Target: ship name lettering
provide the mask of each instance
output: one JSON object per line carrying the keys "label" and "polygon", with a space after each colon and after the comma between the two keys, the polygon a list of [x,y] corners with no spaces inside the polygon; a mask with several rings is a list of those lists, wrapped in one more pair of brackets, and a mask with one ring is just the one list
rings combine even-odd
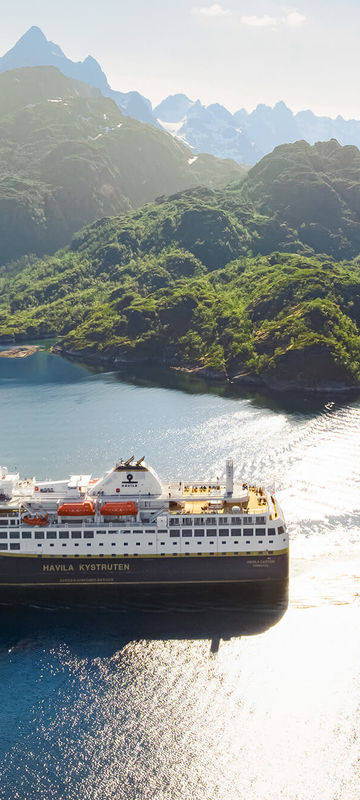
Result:
{"label": "ship name lettering", "polygon": [[105,563],[101,562],[99,563],[79,563],[78,568],[80,572],[109,571],[113,572],[116,571],[130,571],[130,563]]}
{"label": "ship name lettering", "polygon": [[74,568],[72,564],[44,564],[42,565],[42,569],[43,571],[52,572],[70,572],[74,571]]}

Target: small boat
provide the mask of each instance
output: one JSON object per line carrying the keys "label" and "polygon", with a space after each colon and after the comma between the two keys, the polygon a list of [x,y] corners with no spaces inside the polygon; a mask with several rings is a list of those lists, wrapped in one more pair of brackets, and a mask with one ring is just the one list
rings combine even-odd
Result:
{"label": "small boat", "polygon": [[127,502],[108,502],[103,505],[100,510],[100,514],[103,516],[136,516],[138,512],[137,504],[131,501]]}
{"label": "small boat", "polygon": [[46,526],[48,522],[49,515],[47,514],[43,516],[38,516],[32,517],[28,516],[24,516],[22,520],[25,524],[38,527],[39,526]]}
{"label": "small boat", "polygon": [[58,516],[63,517],[69,516],[70,517],[81,517],[94,516],[95,512],[94,503],[90,501],[84,501],[82,502],[65,503],[59,506],[58,511]]}

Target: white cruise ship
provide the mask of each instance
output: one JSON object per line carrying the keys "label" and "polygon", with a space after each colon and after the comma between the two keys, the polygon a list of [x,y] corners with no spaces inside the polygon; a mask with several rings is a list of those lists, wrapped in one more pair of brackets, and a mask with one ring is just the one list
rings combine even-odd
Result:
{"label": "white cruise ship", "polygon": [[90,474],[73,476],[64,480],[20,479],[19,474],[10,474],[5,467],[0,467],[0,586],[44,586],[84,584],[213,584],[288,580],[289,544],[283,514],[273,494],[260,487],[234,482],[232,460],[226,462],[226,482],[203,480],[163,483],[143,458],[135,462],[133,457],[119,463],[100,478],[92,478]]}

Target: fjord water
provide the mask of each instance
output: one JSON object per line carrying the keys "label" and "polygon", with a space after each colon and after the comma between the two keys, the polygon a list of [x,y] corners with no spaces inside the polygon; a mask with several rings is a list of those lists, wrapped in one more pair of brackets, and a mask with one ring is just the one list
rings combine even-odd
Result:
{"label": "fjord water", "polygon": [[182,376],[145,370],[119,375],[71,363],[44,350],[25,360],[0,359],[0,462],[27,475],[59,477],[72,471],[100,473],[120,457],[145,455],[163,478],[223,475],[226,456],[233,455],[237,473],[275,488],[287,518],[291,539],[291,574],[288,606],[244,599],[220,612],[215,598],[211,598],[205,616],[199,616],[195,601],[181,614],[179,599],[168,608],[128,600],[118,607],[104,603],[97,609],[49,602],[47,608],[1,606],[0,657],[0,798],[75,800],[181,800],[243,800],[355,800],[359,797],[360,653],[359,626],[360,508],[360,398],[350,397],[302,398],[243,395]]}

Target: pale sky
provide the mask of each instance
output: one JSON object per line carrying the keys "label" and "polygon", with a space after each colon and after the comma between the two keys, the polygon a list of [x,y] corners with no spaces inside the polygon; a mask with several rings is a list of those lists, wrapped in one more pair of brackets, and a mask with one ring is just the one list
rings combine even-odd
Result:
{"label": "pale sky", "polygon": [[200,98],[203,103],[219,102],[234,111],[242,107],[250,109],[260,103],[273,104],[282,99],[295,111],[310,108],[316,113],[360,118],[359,80],[360,76],[359,42],[360,24],[360,0],[299,0],[288,4],[271,0],[225,0],[217,2],[210,0],[11,0],[0,0],[1,17],[0,50],[1,55],[32,25],[38,25],[47,37],[61,46],[67,56],[75,60],[83,60],[89,53],[99,61],[113,89],[124,91],[136,89],[156,103],[169,94],[183,92],[193,99]]}

